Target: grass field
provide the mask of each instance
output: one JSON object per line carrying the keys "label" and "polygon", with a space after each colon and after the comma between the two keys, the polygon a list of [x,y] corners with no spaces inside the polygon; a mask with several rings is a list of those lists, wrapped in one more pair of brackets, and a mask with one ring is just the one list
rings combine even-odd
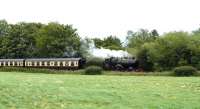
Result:
{"label": "grass field", "polygon": [[106,75],[98,76],[72,75],[56,74],[17,73],[12,72],[0,72],[0,109],[200,109],[200,77],[164,77],[142,76],[104,76]]}

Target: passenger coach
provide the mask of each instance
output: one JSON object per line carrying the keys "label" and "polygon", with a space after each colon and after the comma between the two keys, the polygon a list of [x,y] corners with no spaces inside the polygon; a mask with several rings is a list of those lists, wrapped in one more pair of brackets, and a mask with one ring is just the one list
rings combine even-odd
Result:
{"label": "passenger coach", "polygon": [[5,67],[3,66],[8,67],[23,67],[24,65],[24,59],[0,59],[0,67]]}
{"label": "passenger coach", "polygon": [[19,67],[36,68],[47,68],[64,69],[79,69],[81,66],[82,62],[82,58],[37,58],[35,59],[0,59],[0,67]]}
{"label": "passenger coach", "polygon": [[81,58],[45,58],[41,59],[42,58],[38,59],[26,59],[25,62],[25,67],[29,67],[42,68],[55,68],[70,69],[78,69],[79,67],[80,62]]}

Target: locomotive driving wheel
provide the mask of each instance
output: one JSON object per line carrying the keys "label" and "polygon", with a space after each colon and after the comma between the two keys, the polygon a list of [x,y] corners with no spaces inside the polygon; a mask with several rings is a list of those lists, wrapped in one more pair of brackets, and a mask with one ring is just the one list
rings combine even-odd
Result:
{"label": "locomotive driving wheel", "polygon": [[115,67],[115,69],[120,71],[124,69],[124,68],[121,64],[117,64]]}

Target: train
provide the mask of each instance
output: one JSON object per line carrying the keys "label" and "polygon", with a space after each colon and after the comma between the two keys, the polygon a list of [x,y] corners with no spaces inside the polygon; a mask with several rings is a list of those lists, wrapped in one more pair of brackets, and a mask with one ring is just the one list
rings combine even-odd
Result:
{"label": "train", "polygon": [[84,65],[84,59],[80,58],[38,58],[34,59],[0,59],[0,67],[18,67],[35,68],[46,68],[61,69],[65,69],[72,70],[70,69],[74,70],[82,68],[82,65]]}
{"label": "train", "polygon": [[[0,59],[0,67],[18,67],[35,68],[40,68],[57,69],[76,70],[79,69],[84,68],[84,67],[86,63],[86,59],[84,58],[37,58],[33,59]],[[135,70],[138,68],[138,61],[134,58],[118,58],[113,57],[105,59],[103,63],[102,62],[102,67],[106,70],[126,70],[130,71]]]}
{"label": "train", "polygon": [[127,57],[119,58],[115,57],[111,57],[106,59],[105,60],[103,63],[103,65],[104,69],[108,70],[112,70],[127,71],[131,71],[135,70],[136,72],[137,68],[138,70],[139,64],[138,60],[134,57]]}

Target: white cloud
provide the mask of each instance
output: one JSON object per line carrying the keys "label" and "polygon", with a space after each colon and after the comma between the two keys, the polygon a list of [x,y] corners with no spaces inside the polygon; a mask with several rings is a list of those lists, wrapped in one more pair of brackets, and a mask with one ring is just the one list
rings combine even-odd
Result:
{"label": "white cloud", "polygon": [[200,4],[198,0],[0,0],[0,19],[5,19],[9,22],[14,23],[21,21],[34,22],[41,22],[46,23],[52,21],[57,21],[61,23],[68,24],[73,24],[78,30],[81,36],[96,37],[104,37],[110,35],[116,35],[122,39],[123,39],[126,34],[127,30],[133,30],[135,31],[140,28],[157,29],[161,33],[174,30],[181,30],[190,31],[199,27],[200,21],[200,16],[199,12],[200,8],[198,5]]}

